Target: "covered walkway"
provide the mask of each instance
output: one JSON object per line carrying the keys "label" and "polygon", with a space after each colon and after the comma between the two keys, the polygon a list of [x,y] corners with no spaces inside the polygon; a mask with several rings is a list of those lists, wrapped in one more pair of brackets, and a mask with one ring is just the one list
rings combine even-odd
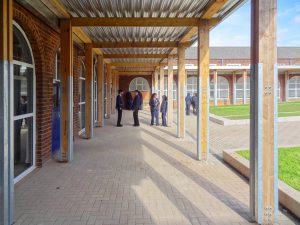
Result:
{"label": "covered walkway", "polygon": [[[246,181],[213,156],[206,162],[195,161],[196,153],[189,149],[195,150],[196,143],[190,136],[184,140],[176,138],[176,128],[150,127],[149,113],[145,111],[140,112],[141,127],[137,128],[132,126],[132,112],[125,111],[123,128],[115,128],[115,114],[106,123],[106,127],[94,129],[94,138],[90,140],[78,139],[74,145],[74,161],[68,164],[60,163],[51,160],[42,168],[38,169],[16,185],[15,192],[15,225],[62,225],[139,224],[166,224],[170,225],[201,224],[250,224],[249,207],[249,187]],[[296,224],[280,213],[279,220],[281,225]]]}

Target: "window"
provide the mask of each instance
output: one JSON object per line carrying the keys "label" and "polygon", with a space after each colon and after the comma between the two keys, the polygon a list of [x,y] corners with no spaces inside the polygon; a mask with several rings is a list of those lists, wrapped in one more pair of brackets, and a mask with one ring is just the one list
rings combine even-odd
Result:
{"label": "window", "polygon": [[[166,77],[164,77],[164,95],[168,96],[168,78]],[[177,86],[175,81],[173,79],[173,100],[176,100],[177,98],[177,93],[176,95],[177,91]]]}
{"label": "window", "polygon": [[80,69],[79,86],[79,134],[82,134],[85,130],[85,87],[86,89],[85,80],[85,67],[83,63],[81,63]]}
{"label": "window", "polygon": [[150,89],[148,82],[145,78],[139,77],[138,78],[134,78],[130,83],[129,87],[129,91],[133,91],[137,90],[142,91],[149,91]]}
{"label": "window", "polygon": [[289,98],[300,98],[300,76],[298,75],[296,76],[294,76],[290,78],[288,83],[289,91],[288,89],[289,94]]}
{"label": "window", "polygon": [[58,50],[55,57],[55,62],[54,75],[53,79],[54,83],[56,81],[60,81],[61,77],[60,70],[60,50]]}
{"label": "window", "polygon": [[[243,76],[242,76],[238,78],[236,84],[236,98],[239,99],[243,99],[244,97],[244,80]],[[247,76],[246,81],[246,96],[245,96],[248,100],[250,97],[250,78],[251,77]]]}
{"label": "window", "polygon": [[[228,80],[224,77],[220,76],[218,76],[217,81],[217,98],[220,99],[228,99],[229,97],[229,84]],[[215,95],[214,90],[214,79],[212,78],[210,82],[210,97],[213,98],[214,98]]]}
{"label": "window", "polygon": [[195,94],[193,93],[197,93],[197,77],[195,76],[189,76],[187,79],[187,93],[190,93],[192,97]]}
{"label": "window", "polygon": [[16,181],[22,178],[34,168],[35,162],[35,142],[34,144],[35,136],[35,77],[34,62],[31,48],[28,40],[24,32],[19,25],[14,22],[13,25],[13,71],[14,81],[12,91],[14,102],[14,174]]}
{"label": "window", "polygon": [[215,97],[214,92],[214,78],[211,78],[210,81],[210,99],[214,99],[214,95]]}

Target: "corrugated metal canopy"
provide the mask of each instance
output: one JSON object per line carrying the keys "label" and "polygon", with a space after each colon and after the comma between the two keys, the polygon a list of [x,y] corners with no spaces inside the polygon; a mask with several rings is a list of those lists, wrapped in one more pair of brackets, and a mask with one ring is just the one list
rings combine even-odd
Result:
{"label": "corrugated metal canopy", "polygon": [[[213,1],[211,0],[130,0],[60,0],[64,6],[73,17],[125,17],[146,18],[150,17],[161,18],[172,18],[177,17],[179,18],[200,17],[205,7]],[[108,41],[115,42],[128,41],[132,42],[147,41],[178,41],[192,28],[178,27],[87,27],[83,30],[91,37],[93,41]],[[232,11],[232,9],[241,4],[245,0],[229,0],[213,17],[223,18],[226,15]],[[194,41],[196,35],[195,35],[189,40]]]}
{"label": "corrugated metal canopy", "polygon": [[100,0],[60,0],[68,10],[73,17],[198,17],[201,15],[201,11],[207,4],[210,0],[144,0]]}

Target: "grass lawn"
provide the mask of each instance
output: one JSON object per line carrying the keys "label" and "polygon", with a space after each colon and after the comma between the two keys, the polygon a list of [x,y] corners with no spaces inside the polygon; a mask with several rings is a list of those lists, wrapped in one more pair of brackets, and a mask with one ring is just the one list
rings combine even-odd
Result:
{"label": "grass lawn", "polygon": [[[279,179],[283,181],[295,189],[299,191],[300,191],[300,147],[293,147],[289,148],[279,148]],[[249,160],[250,156],[250,154],[249,150],[241,150],[236,152],[238,153],[238,154],[245,158]]]}
{"label": "grass lawn", "polygon": [[[248,105],[231,105],[229,106],[211,106],[210,109],[210,113],[229,119],[234,120],[245,119],[249,119],[250,117],[250,106]],[[283,103],[278,103],[278,115],[279,117],[300,116],[300,102],[287,102]]]}

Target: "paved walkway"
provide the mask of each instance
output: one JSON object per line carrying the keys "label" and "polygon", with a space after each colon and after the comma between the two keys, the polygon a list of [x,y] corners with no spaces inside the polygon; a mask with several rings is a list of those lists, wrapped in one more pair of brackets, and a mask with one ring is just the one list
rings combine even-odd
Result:
{"label": "paved walkway", "polygon": [[[224,126],[217,124],[211,121],[209,125],[210,135],[210,146],[213,152],[221,154],[223,150],[234,149],[249,149],[250,141],[250,125],[242,125]],[[298,122],[282,122],[278,123],[278,141],[279,147],[287,147],[300,146],[300,121]],[[197,131],[196,122],[196,116],[192,115],[186,117],[187,129],[187,134],[196,141],[196,129]]]}
{"label": "paved walkway", "polygon": [[[132,127],[132,116],[130,112],[124,112],[124,128],[115,128],[115,116],[110,120],[106,121],[106,127],[95,129],[95,137],[91,140],[79,140],[75,141],[74,162],[66,164],[50,161],[42,168],[37,170],[16,185],[15,194],[15,211],[16,225],[126,225],[154,225],[216,224],[225,225],[250,224],[248,212],[249,190],[247,182],[221,162],[212,156],[209,162],[201,162],[194,160],[196,144],[192,137],[182,140],[177,139],[175,134],[176,128],[150,127],[149,113],[141,112],[141,127]],[[297,224],[280,213],[280,225]]]}

